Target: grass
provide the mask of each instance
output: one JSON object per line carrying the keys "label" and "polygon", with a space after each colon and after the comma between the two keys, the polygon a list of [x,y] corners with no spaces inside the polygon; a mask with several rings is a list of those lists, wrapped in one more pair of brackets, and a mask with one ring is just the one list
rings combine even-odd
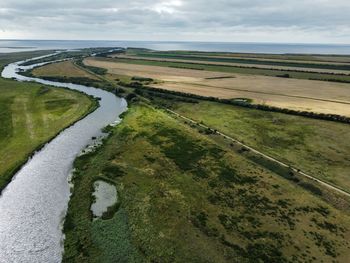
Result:
{"label": "grass", "polygon": [[[344,55],[334,55],[300,54],[275,54],[253,53],[243,53],[221,52],[213,52],[191,51],[170,51],[166,52],[164,51],[159,52],[161,53],[179,55],[187,55],[206,56],[210,57],[211,56],[219,56],[241,58],[250,59],[254,58],[255,59],[261,59],[294,61],[311,62],[350,62],[350,56]],[[137,55],[145,52],[150,53],[154,53],[154,50],[137,48],[128,48],[125,54],[132,55]]]}
{"label": "grass", "polygon": [[[98,53],[105,52],[111,49],[112,48],[105,47],[107,48],[84,48],[80,50],[74,50],[61,52],[49,57],[41,58],[30,61],[28,61],[21,64],[24,65],[29,65],[46,62],[49,62],[57,60],[61,60],[65,59],[76,58],[80,59],[82,57],[90,56],[95,53]],[[53,53],[52,51],[49,53]]]}
{"label": "grass", "polygon": [[207,62],[220,62],[235,63],[251,65],[251,64],[256,65],[279,66],[290,67],[321,69],[350,70],[350,66],[345,64],[321,64],[306,62],[281,61],[277,60],[266,60],[252,59],[228,57],[217,57],[201,55],[189,55],[181,54],[166,52],[138,52],[137,56],[145,57],[158,58],[181,59],[182,60],[193,60]]}
{"label": "grass", "polygon": [[201,102],[196,104],[184,103],[177,103],[174,107],[177,112],[205,124],[226,134],[238,139],[251,146],[278,159],[286,162],[296,167],[321,179],[329,182],[350,192],[350,181],[348,175],[350,168],[350,161],[349,157],[350,151],[350,126],[346,124],[336,123],[328,121],[315,120],[298,116],[293,116],[279,113],[269,112],[243,108],[211,102]]}
{"label": "grass", "polygon": [[194,69],[218,72],[231,73],[246,74],[253,75],[274,76],[278,76],[288,74],[290,78],[302,79],[323,80],[327,81],[328,80],[342,82],[350,82],[350,76],[345,75],[329,74],[324,74],[309,72],[298,72],[290,70],[277,70],[271,69],[253,68],[233,66],[228,66],[220,65],[192,63],[163,61],[159,60],[145,60],[134,58],[103,59],[102,59],[103,58],[99,58],[99,60],[108,61],[113,61],[127,63],[132,64],[145,65],[149,65],[181,68]]}
{"label": "grass", "polygon": [[56,88],[52,88],[33,83],[22,83],[11,80],[0,79],[0,179],[0,189],[3,189],[10,180],[13,175],[34,151],[52,138],[63,129],[79,119],[97,106],[95,101],[89,97],[77,92],[73,91]]}
{"label": "grass", "polygon": [[[225,73],[199,70],[183,69],[177,69],[166,67],[120,63],[116,60],[112,61],[91,58],[84,60],[88,65],[99,66],[108,69],[110,73],[123,74],[131,76],[140,76],[157,80],[151,83],[142,83],[157,88],[210,97],[229,99],[243,97],[248,97],[256,104],[265,104],[279,108],[327,114],[336,114],[346,116],[350,116],[350,109],[347,104],[350,100],[350,97],[346,94],[349,88],[349,84],[306,80],[252,75],[236,74],[233,75]],[[122,85],[129,85],[125,83],[119,83]],[[316,85],[319,89],[314,89]]]}
{"label": "grass", "polygon": [[0,67],[1,71],[4,66],[10,63],[27,59],[39,56],[47,55],[53,52],[49,50],[45,50],[43,51],[32,51],[24,52],[4,53],[0,53]]}
{"label": "grass", "polygon": [[[346,262],[349,256],[350,221],[347,214],[330,206],[319,198],[273,173],[253,163],[203,134],[163,112],[141,103],[131,105],[121,124],[111,130],[112,134],[96,152],[81,156],[75,162],[76,171],[73,178],[74,188],[70,202],[65,227],[65,247],[64,262],[246,262],[285,262],[330,261]],[[93,221],[90,209],[92,201],[93,181],[106,177],[117,186],[120,205],[113,218],[106,220],[98,219]]]}
{"label": "grass", "polygon": [[36,68],[31,72],[36,76],[45,76],[54,77],[58,76],[63,77],[71,77],[86,78],[94,80],[98,80],[96,77],[91,74],[90,74],[74,65],[72,61],[65,61],[63,62],[55,63]]}
{"label": "grass", "polygon": [[98,88],[104,89],[108,91],[112,92],[118,95],[123,92],[123,90],[106,78],[102,76],[107,71],[101,68],[99,68],[86,66],[82,67],[80,62],[77,64],[72,61],[65,61],[63,62],[54,63],[35,68],[35,69],[27,72],[26,75],[43,78],[47,80],[54,81],[72,83]]}

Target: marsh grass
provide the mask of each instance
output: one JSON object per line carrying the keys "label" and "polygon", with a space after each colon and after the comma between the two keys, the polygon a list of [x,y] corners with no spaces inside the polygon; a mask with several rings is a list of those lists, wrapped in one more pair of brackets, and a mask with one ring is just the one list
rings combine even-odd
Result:
{"label": "marsh grass", "polygon": [[[320,199],[278,175],[250,161],[243,156],[223,147],[207,136],[173,118],[161,111],[137,102],[130,107],[121,124],[115,127],[103,146],[94,153],[78,158],[75,164],[77,171],[74,177],[74,190],[68,209],[69,225],[74,225],[75,229],[65,228],[66,236],[64,262],[113,262],[117,259],[122,262],[175,262],[269,262],[312,261],[315,257],[326,262],[335,259],[344,263],[349,255],[347,239],[350,227],[348,217],[345,213],[335,209]],[[104,174],[105,168],[116,165],[123,167],[123,176],[112,176],[120,197],[120,206],[106,220],[100,219],[92,221],[90,212],[92,185],[96,178]],[[118,174],[120,169],[108,168],[110,172]],[[322,216],[326,222],[310,220]],[[182,152],[175,146],[181,144]],[[341,227],[336,231],[334,225]]]}
{"label": "marsh grass", "polygon": [[[180,102],[177,101],[172,103],[172,107],[179,113],[220,131],[249,145],[265,153],[315,176],[344,188],[350,191],[350,182],[347,175],[350,168],[349,156],[350,152],[350,126],[346,124],[331,122],[272,112],[268,112],[251,109],[246,109],[230,105],[226,105],[213,102],[206,102],[202,101],[196,104]],[[253,156],[255,162],[261,163],[265,167],[274,166],[271,167],[274,171],[288,176],[288,172],[284,168],[279,172],[280,168],[264,159]]]}

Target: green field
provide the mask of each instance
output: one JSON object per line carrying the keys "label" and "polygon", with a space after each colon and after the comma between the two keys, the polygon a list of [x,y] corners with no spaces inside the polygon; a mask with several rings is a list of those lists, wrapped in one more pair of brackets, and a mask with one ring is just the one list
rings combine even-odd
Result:
{"label": "green field", "polygon": [[[65,224],[65,247],[64,262],[272,262],[347,262],[349,255],[350,219],[347,213],[336,209],[315,196],[276,174],[257,165],[205,135],[160,110],[155,109],[141,103],[132,104],[121,124],[112,129],[112,134],[96,152],[81,156],[75,162],[76,171],[73,179],[74,187]],[[90,207],[93,200],[92,193],[92,186],[95,181],[101,179],[116,185],[118,190],[119,204],[111,208],[104,218],[92,221]]]}
{"label": "green field", "polygon": [[331,183],[350,192],[350,179],[349,175],[350,165],[350,125],[295,116],[280,113],[268,112],[222,104],[213,102],[201,102],[196,104],[190,103],[177,103],[173,106],[175,111],[183,115],[205,124],[212,128],[216,129],[282,161],[290,164],[321,179]]}
{"label": "green field", "polygon": [[0,53],[0,67],[1,71],[2,69],[5,65],[10,63],[27,59],[40,56],[46,55],[52,53],[52,51],[48,50],[44,51],[36,51],[24,52],[4,53]]}
{"label": "green field", "polygon": [[[24,83],[0,78],[0,180],[0,190],[4,188],[11,178],[16,170],[25,162],[32,152],[52,138],[63,129],[79,119],[97,106],[95,101],[89,97],[77,92],[58,88],[52,88],[33,83]],[[33,53],[13,54],[1,56],[0,65],[33,56],[38,55],[38,51]]]}
{"label": "green field", "polygon": [[61,82],[78,84],[97,88],[104,89],[111,92],[116,94],[123,93],[123,90],[120,88],[113,82],[102,76],[106,73],[105,69],[98,68],[85,66],[83,67],[81,62],[74,61],[70,60],[70,61],[59,62],[46,65],[38,67],[32,70],[26,72],[24,75],[38,77],[48,80]]}

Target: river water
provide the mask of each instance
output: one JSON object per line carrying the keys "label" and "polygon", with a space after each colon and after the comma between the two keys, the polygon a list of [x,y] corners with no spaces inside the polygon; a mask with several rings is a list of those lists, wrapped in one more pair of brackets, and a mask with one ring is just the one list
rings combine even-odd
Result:
{"label": "river water", "polygon": [[15,78],[21,81],[34,81],[44,84],[78,90],[90,95],[101,98],[99,108],[89,115],[61,133],[30,159],[15,176],[11,183],[7,186],[0,197],[0,263],[18,262],[23,263],[48,262],[61,262],[63,237],[62,230],[62,223],[66,212],[70,194],[70,189],[68,178],[71,172],[74,159],[86,146],[92,142],[92,137],[97,137],[101,135],[101,128],[119,121],[119,115],[127,109],[127,104],[125,100],[117,97],[113,94],[99,89],[73,84],[48,81],[22,76],[16,73],[20,68],[27,69],[34,66],[24,67],[19,67],[20,61],[6,66],[1,74],[3,78]]}

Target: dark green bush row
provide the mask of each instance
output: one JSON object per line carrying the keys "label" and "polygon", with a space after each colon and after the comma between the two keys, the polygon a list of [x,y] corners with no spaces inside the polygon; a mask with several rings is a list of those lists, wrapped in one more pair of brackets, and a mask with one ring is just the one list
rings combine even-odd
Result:
{"label": "dark green bush row", "polygon": [[[346,76],[350,76],[350,74],[345,73],[325,72],[319,72],[308,70],[304,70],[300,69],[296,70],[292,69],[272,68],[264,68],[253,66],[247,66],[231,65],[213,64],[193,62],[189,61],[183,62],[171,61],[158,59],[148,60],[150,59],[134,58],[136,59],[132,58],[131,59],[127,58],[121,58],[124,60],[138,60],[142,61],[151,62],[150,61],[167,63],[180,64],[179,68],[185,68],[190,69],[189,66],[185,66],[182,64],[196,65],[191,69],[201,70],[200,66],[212,66],[216,67],[233,68],[248,69],[259,70],[276,71],[283,72],[298,73],[305,73],[314,74],[325,75]],[[318,80],[327,81],[326,79],[316,79]],[[170,67],[178,67],[175,65],[171,65],[173,66],[167,66]]]}
{"label": "dark green bush row", "polygon": [[207,97],[199,95],[192,94],[175,91],[171,91],[163,89],[155,88],[147,86],[144,86],[140,85],[132,85],[133,88],[139,89],[141,88],[145,90],[153,91],[161,93],[166,93],[178,96],[181,96],[196,99],[211,101],[232,105],[237,106],[261,110],[288,114],[323,120],[333,121],[350,124],[350,118],[348,117],[335,114],[315,113],[315,112],[292,110],[293,109],[280,108],[272,106],[266,105],[256,104],[252,104],[248,102],[240,100],[228,99],[221,99],[213,97]]}
{"label": "dark green bush row", "polygon": [[90,71],[96,74],[101,75],[105,75],[107,73],[107,69],[101,68],[100,67],[88,66],[83,63],[81,59],[80,59],[76,61],[76,64],[81,67],[85,68]]}
{"label": "dark green bush row", "polygon": [[346,70],[350,70],[350,65],[336,64],[305,63],[301,62],[283,61],[270,61],[264,60],[250,59],[227,57],[208,57],[188,55],[173,54],[157,53],[151,52],[153,53],[141,53],[140,55],[144,57],[163,58],[171,59],[194,60],[204,61],[211,62],[223,62],[247,64],[259,65],[276,66],[296,67],[305,68],[327,69]]}
{"label": "dark green bush row", "polygon": [[131,78],[133,79],[131,80],[136,81],[140,81],[143,82],[141,81],[150,82],[154,80],[152,78],[148,78],[144,77],[135,76]]}

